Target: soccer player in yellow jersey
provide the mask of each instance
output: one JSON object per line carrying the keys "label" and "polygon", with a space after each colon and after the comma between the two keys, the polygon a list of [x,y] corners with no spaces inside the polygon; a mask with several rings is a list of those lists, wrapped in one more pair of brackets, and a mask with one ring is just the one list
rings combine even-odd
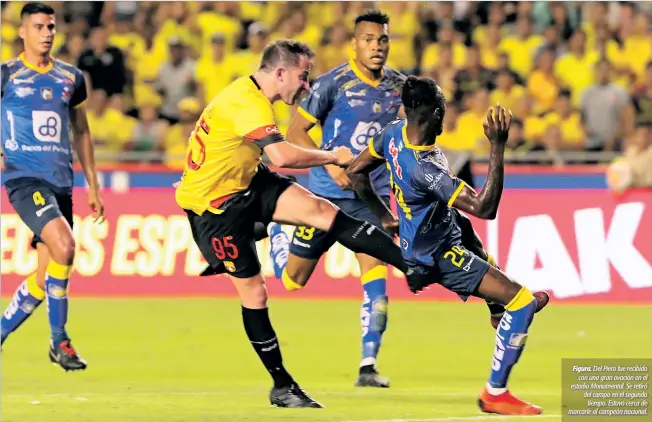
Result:
{"label": "soccer player in yellow jersey", "polygon": [[268,316],[266,289],[255,247],[254,223],[261,222],[266,225],[273,221],[299,226],[315,227],[329,233],[344,246],[353,251],[370,255],[405,272],[407,268],[401,257],[401,253],[391,237],[368,222],[355,219],[340,210],[328,200],[317,197],[288,178],[269,170],[261,161],[263,150],[277,167],[304,168],[333,164],[346,167],[354,158],[349,149],[342,147],[330,151],[305,149],[285,141],[274,121],[272,105],[277,99],[292,106],[309,87],[308,78],[314,53],[306,44],[292,40],[279,40],[271,43],[264,49],[259,70],[254,75],[236,80],[219,93],[204,110],[190,136],[184,173],[176,191],[176,201],[187,213],[193,237],[209,266],[217,273],[222,266],[226,269],[240,296],[244,326],[252,345],[274,380],[274,386],[270,393],[270,403],[280,407],[323,407],[302,390],[283,366],[279,343]]}

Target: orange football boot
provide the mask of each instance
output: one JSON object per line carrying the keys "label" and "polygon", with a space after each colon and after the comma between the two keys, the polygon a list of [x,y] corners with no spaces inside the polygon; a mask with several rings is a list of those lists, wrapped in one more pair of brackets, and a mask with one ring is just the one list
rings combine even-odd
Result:
{"label": "orange football boot", "polygon": [[505,415],[540,415],[542,412],[542,408],[538,406],[523,401],[515,397],[508,391],[496,396],[490,394],[485,387],[478,400],[478,404],[481,410],[486,413],[491,413]]}

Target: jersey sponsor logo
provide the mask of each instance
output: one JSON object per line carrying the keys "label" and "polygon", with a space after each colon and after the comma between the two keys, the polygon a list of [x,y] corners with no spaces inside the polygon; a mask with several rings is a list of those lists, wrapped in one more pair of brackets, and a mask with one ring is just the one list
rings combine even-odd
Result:
{"label": "jersey sponsor logo", "polygon": [[42,142],[60,142],[62,130],[62,120],[58,113],[51,111],[34,110],[32,113],[33,133],[36,139]]}
{"label": "jersey sponsor logo", "polygon": [[428,187],[429,190],[434,191],[440,188],[442,184],[441,180],[443,176],[443,173],[438,173],[436,177],[431,174],[427,173],[425,175],[425,180],[430,184]]}
{"label": "jersey sponsor logo", "polygon": [[244,138],[253,141],[257,141],[268,136],[273,135],[280,134],[280,132],[276,125],[272,124],[274,125],[269,125],[257,128],[245,135]]}
{"label": "jersey sponsor logo", "polygon": [[398,161],[398,157],[399,149],[396,147],[394,138],[391,138],[388,149],[390,154],[392,158],[392,162],[395,169],[395,172],[398,178],[402,180],[402,169]]}
{"label": "jersey sponsor logo", "polygon": [[68,103],[70,100],[72,96],[72,91],[70,87],[66,86],[63,89],[62,96],[62,100],[66,103]]}
{"label": "jersey sponsor logo", "polygon": [[355,128],[350,140],[351,145],[356,151],[361,152],[366,148],[368,144],[370,139],[377,135],[382,129],[381,125],[377,122],[359,122]]}
{"label": "jersey sponsor logo", "polygon": [[352,99],[353,100],[349,100],[348,103],[351,108],[359,107],[365,105],[366,102],[364,100]]}
{"label": "jersey sponsor logo", "polygon": [[13,79],[13,84],[33,84],[34,82],[34,80],[32,76],[31,78],[25,79],[17,79],[19,78]]}
{"label": "jersey sponsor logo", "polygon": [[53,204],[49,204],[44,207],[36,211],[36,213],[37,217],[41,217],[45,212],[54,207],[54,205]]}
{"label": "jersey sponsor logo", "polygon": [[345,95],[348,97],[352,97],[365,96],[367,92],[366,91],[364,88],[363,90],[357,91],[346,91]]}
{"label": "jersey sponsor logo", "polygon": [[28,87],[18,87],[15,91],[16,95],[20,98],[24,98],[33,94],[34,94],[35,90],[34,88]]}
{"label": "jersey sponsor logo", "polygon": [[372,106],[372,111],[375,113],[381,113],[382,109],[382,106],[380,102],[375,100]]}

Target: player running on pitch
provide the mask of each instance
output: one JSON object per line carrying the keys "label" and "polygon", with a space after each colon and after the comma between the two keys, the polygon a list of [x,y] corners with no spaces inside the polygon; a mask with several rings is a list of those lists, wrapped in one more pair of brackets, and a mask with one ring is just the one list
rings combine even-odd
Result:
{"label": "player running on pitch", "polygon": [[[406,77],[385,65],[389,52],[389,18],[385,13],[376,10],[366,12],[356,18],[352,43],[357,58],[335,68],[317,79],[307,97],[301,104],[288,129],[289,141],[306,148],[318,149],[307,132],[318,122],[322,124],[324,141],[321,149],[328,151],[340,146],[348,147],[357,154],[366,147],[369,139],[397,117],[401,108],[400,87]],[[362,357],[356,386],[389,387],[389,379],[379,376],[376,367],[376,361],[387,324],[387,267],[384,262],[359,252],[356,256],[360,267],[362,287],[364,291],[361,313],[362,335]],[[328,232],[305,226],[296,227],[291,243],[279,224],[273,224],[268,227],[271,243],[271,253],[275,274],[290,291],[303,287],[314,270],[320,258],[335,241]],[[382,230],[383,224],[353,191],[343,168],[333,165],[311,168],[309,188],[314,194],[326,198],[351,216],[369,221]],[[384,166],[372,174],[375,187],[385,202],[389,205],[389,171]]]}
{"label": "player running on pitch", "polygon": [[[41,3],[28,3],[22,8],[19,34],[24,43],[24,54],[1,65],[3,172],[3,180],[12,206],[23,221],[35,235],[32,244],[38,250],[38,269],[21,284],[4,314],[0,326],[2,342],[23,323],[42,302],[46,300],[51,331],[50,360],[66,370],[84,370],[88,364],[75,352],[66,329],[68,310],[68,285],[74,259],[75,245],[72,230],[73,146],[77,153],[90,187],[88,201],[98,220],[103,217],[104,209],[100,195],[94,157],[94,150],[86,116],[85,103],[87,92],[83,73],[76,67],[52,58],[50,53],[55,31],[54,9]],[[69,134],[69,124],[72,128],[73,140]]]}
{"label": "player running on pitch", "polygon": [[[442,133],[445,110],[444,94],[432,79],[411,77],[407,79],[402,92],[402,100],[406,110],[407,120],[399,120],[391,123],[376,137],[347,170],[348,175],[367,174],[376,167],[387,162],[391,168],[393,190],[398,202],[400,244],[407,264],[412,271],[422,275],[421,280],[408,276],[408,284],[412,292],[418,292],[434,281],[462,296],[475,296],[504,305],[505,311],[498,328],[490,378],[478,401],[481,411],[509,415],[536,415],[542,412],[541,408],[516,398],[507,389],[509,374],[523,351],[531,322],[537,307],[537,300],[528,289],[513,281],[502,272],[463,247],[461,229],[450,207],[454,207],[479,218],[490,219],[495,218],[503,187],[503,162],[504,146],[508,136],[511,116],[507,116],[504,108],[490,109],[485,124],[485,133],[491,144],[489,172],[483,189],[478,194],[459,179],[452,177],[442,161],[435,144],[436,137]],[[368,199],[370,190],[359,188],[360,195]],[[368,177],[366,183],[355,186],[369,185]]]}
{"label": "player running on pitch", "polygon": [[332,151],[310,150],[287,143],[275,124],[272,104],[279,99],[291,106],[308,87],[308,78],[314,52],[305,44],[291,40],[279,40],[269,44],[264,50],[259,70],[254,75],[237,79],[220,92],[204,110],[190,136],[184,173],[176,191],[176,201],[187,213],[193,237],[212,270],[225,268],[241,299],[244,327],[252,345],[275,383],[270,393],[270,403],[282,407],[322,407],[302,390],[284,367],[279,342],[270,321],[267,306],[267,293],[256,251],[254,228],[256,222],[268,224],[272,221],[314,227],[330,233],[340,243],[355,252],[366,253],[407,272],[400,250],[391,238],[368,222],[353,218],[326,200],[315,196],[286,177],[269,170],[261,161],[263,150],[278,167],[303,168],[333,164],[346,167],[354,159],[351,150],[339,147]]}

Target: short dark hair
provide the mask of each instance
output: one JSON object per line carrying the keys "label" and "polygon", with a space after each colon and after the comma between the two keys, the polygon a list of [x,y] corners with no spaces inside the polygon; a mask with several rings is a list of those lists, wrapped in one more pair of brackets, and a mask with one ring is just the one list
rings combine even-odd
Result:
{"label": "short dark hair", "polygon": [[559,92],[558,96],[561,98],[566,98],[571,99],[572,95],[571,91],[568,89],[561,89]]}
{"label": "short dark hair", "polygon": [[441,88],[437,85],[433,79],[425,77],[418,77],[411,74],[406,80],[402,88],[401,96],[401,100],[407,112],[413,111],[422,106],[434,106],[443,111],[445,108],[445,97]]}
{"label": "short dark hair", "polygon": [[50,6],[43,3],[37,2],[31,2],[26,4],[25,4],[21,10],[20,15],[21,20],[26,16],[30,16],[35,14],[39,14],[41,13],[49,15],[54,15],[55,13],[54,9]]}
{"label": "short dark hair", "polygon": [[355,27],[357,27],[360,23],[365,22],[369,22],[378,24],[383,25],[389,24],[390,19],[388,15],[380,10],[375,9],[373,10],[368,10],[356,17],[355,22]]}
{"label": "short dark hair", "polygon": [[271,69],[282,64],[295,66],[299,64],[301,56],[305,56],[309,59],[315,58],[315,52],[306,44],[297,40],[287,39],[280,39],[271,42],[266,46],[263,52],[260,67],[260,69]]}

